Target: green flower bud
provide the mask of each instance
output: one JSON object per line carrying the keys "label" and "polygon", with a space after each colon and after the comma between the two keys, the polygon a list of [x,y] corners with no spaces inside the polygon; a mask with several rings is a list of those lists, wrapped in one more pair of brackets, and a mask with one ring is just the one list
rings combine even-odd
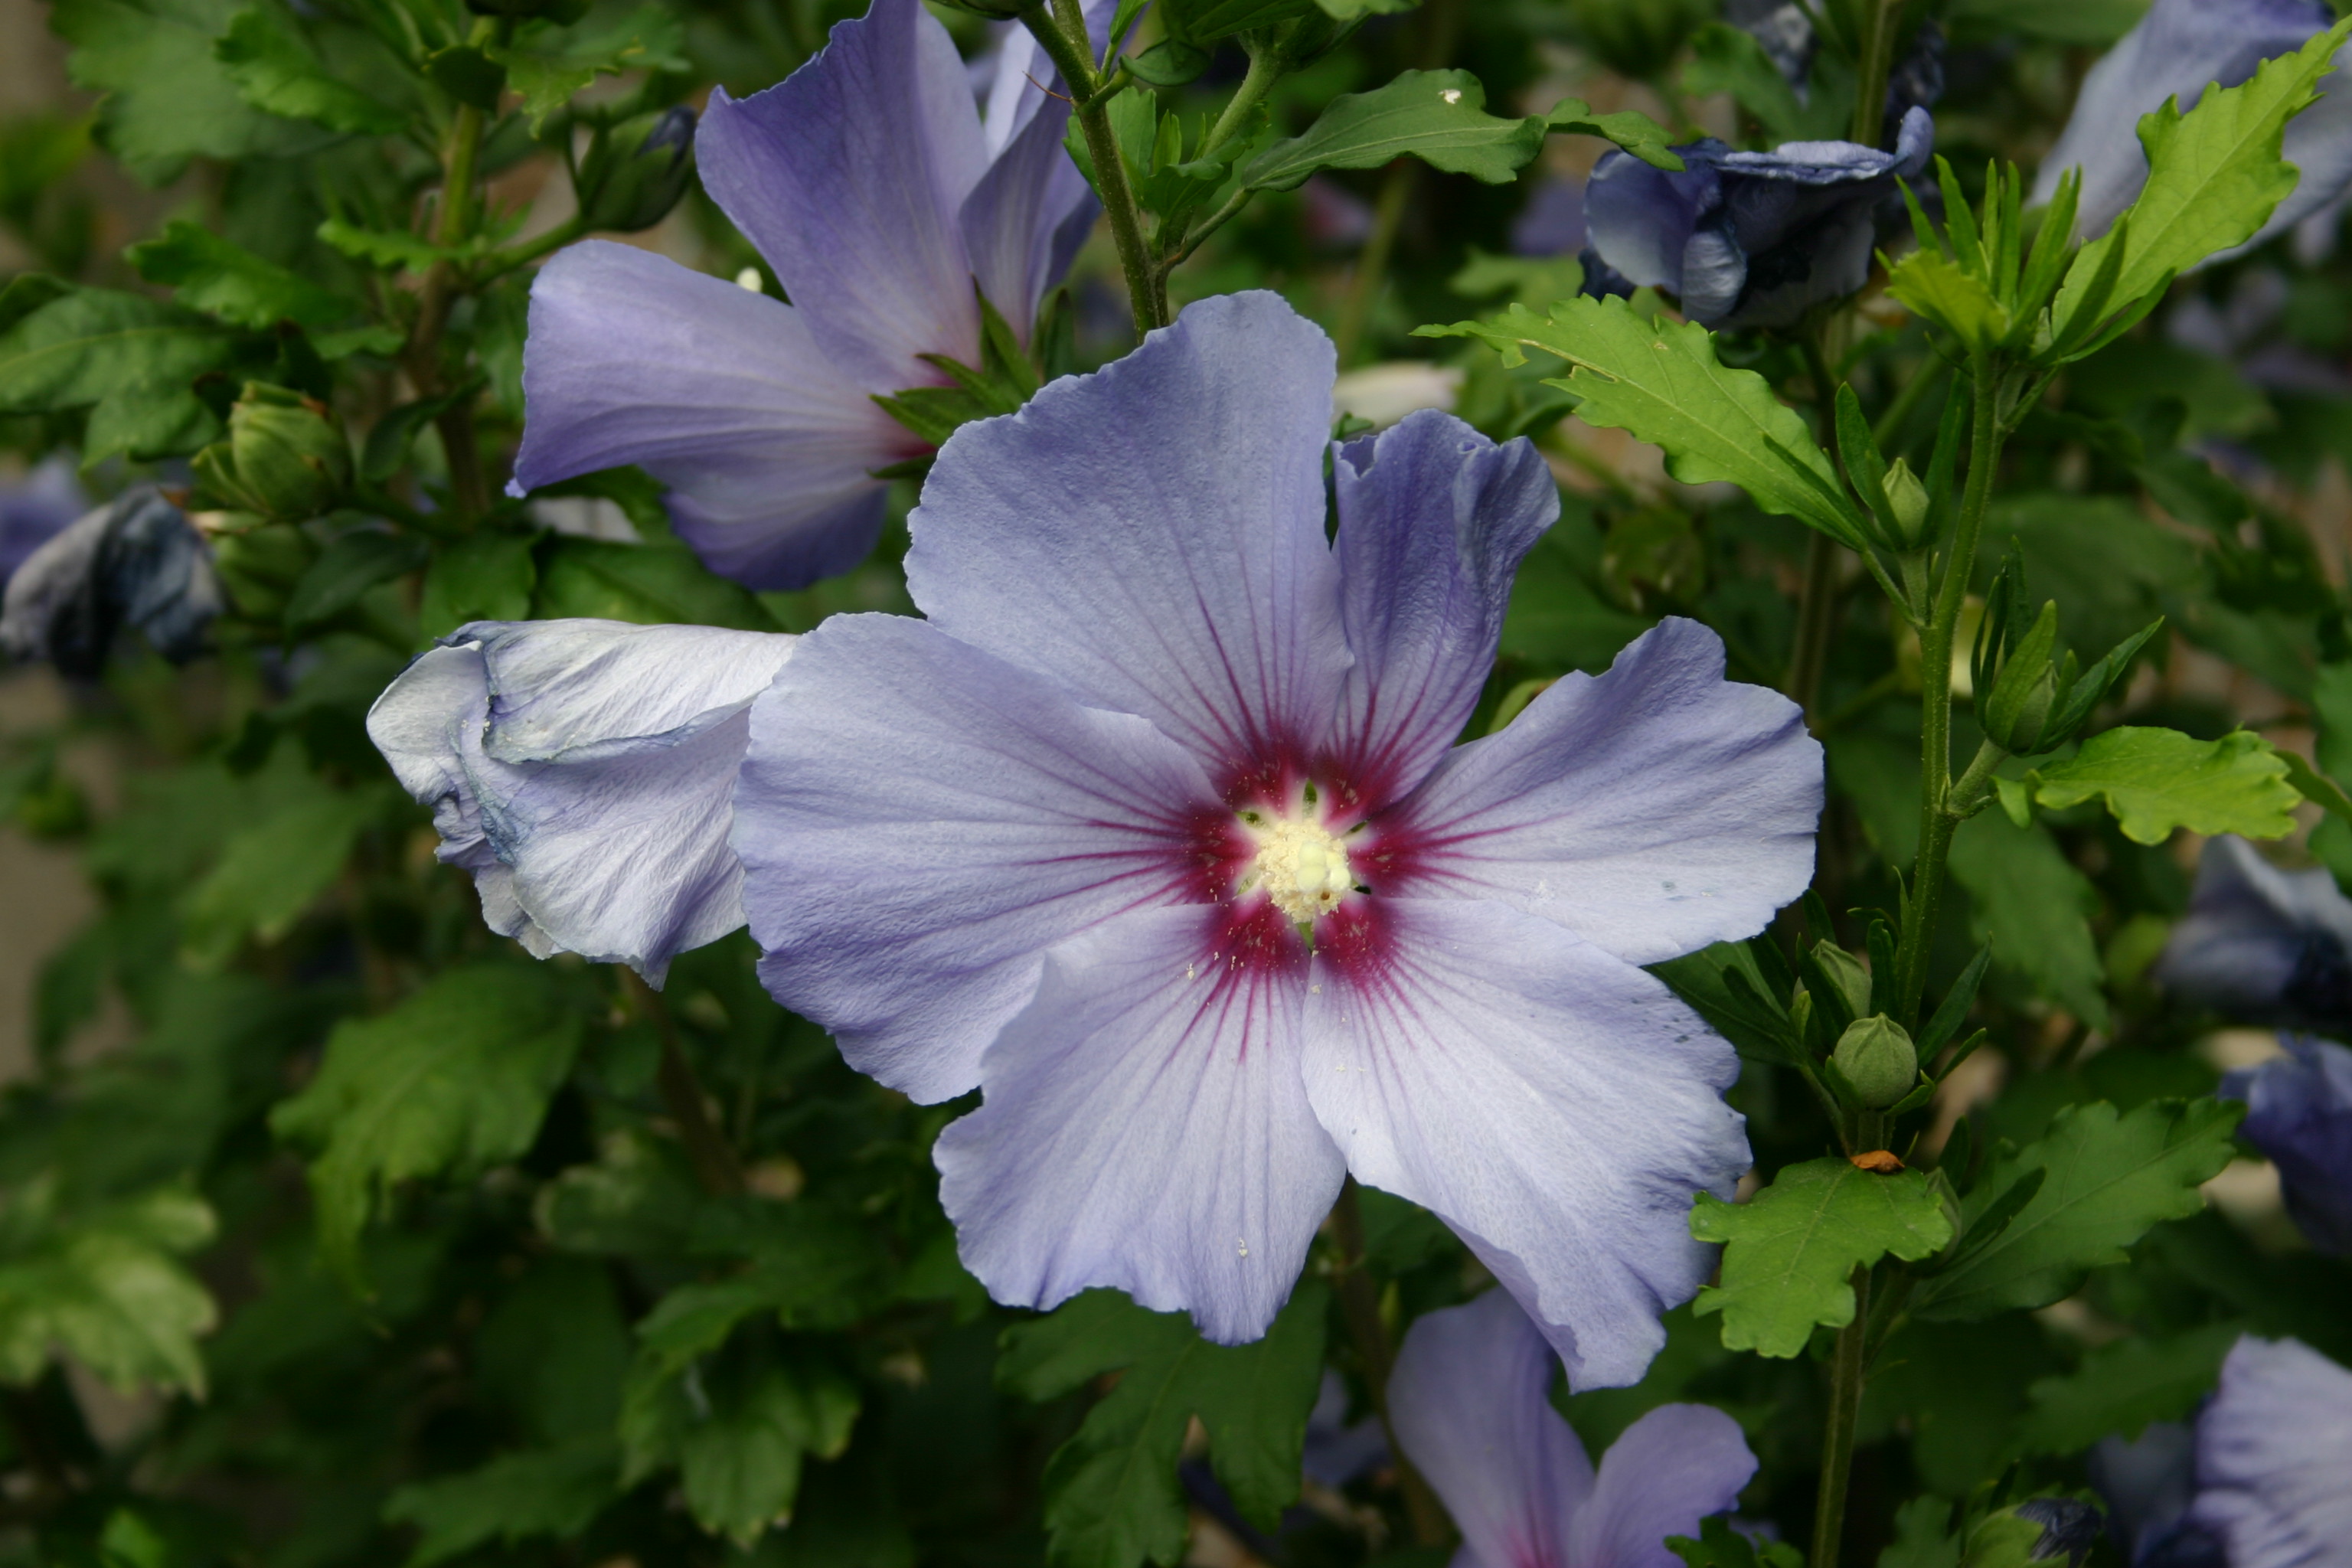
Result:
{"label": "green flower bud", "polygon": [[1846,951],[1831,942],[1822,942],[1815,947],[1813,956],[1832,979],[1845,1002],[1847,1012],[1857,1018],[1869,1013],[1872,986],[1869,973],[1861,961]]}
{"label": "green flower bud", "polygon": [[1898,1102],[1916,1087],[1918,1072],[1916,1050],[1906,1030],[1882,1014],[1859,1019],[1843,1032],[1832,1057],[1840,1073],[1866,1106],[1883,1110]]}
{"label": "green flower bud", "polygon": [[582,208],[588,228],[628,233],[650,227],[665,217],[686,191],[694,173],[692,152],[697,116],[688,106],[677,105],[657,113],[641,115],[597,134],[582,163],[577,179]]}
{"label": "green flower bud", "polygon": [[1988,738],[2012,753],[2029,754],[2036,749],[2056,696],[2057,676],[2050,659],[2056,636],[2056,606],[2047,602],[2032,627],[2011,650],[1990,692],[1981,702],[1979,716]]}
{"label": "green flower bud", "polygon": [[1906,550],[1915,551],[1925,547],[1930,539],[1929,499],[1924,486],[1902,458],[1897,458],[1890,464],[1881,480],[1891,515],[1885,521]]}
{"label": "green flower bud", "polygon": [[352,466],[349,442],[336,416],[324,405],[283,388],[250,382],[230,413],[228,439],[199,454],[196,468],[207,489],[243,509],[282,521],[298,521],[332,510],[351,484]]}

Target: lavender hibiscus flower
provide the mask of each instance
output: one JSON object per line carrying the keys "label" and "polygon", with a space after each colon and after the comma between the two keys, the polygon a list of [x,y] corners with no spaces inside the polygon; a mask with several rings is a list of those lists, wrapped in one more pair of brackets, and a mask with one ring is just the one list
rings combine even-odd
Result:
{"label": "lavender hibiscus flower", "polygon": [[1698,1405],[1669,1404],[1649,1412],[1626,1429],[1594,1468],[1574,1432],[1549,1403],[1554,1363],[1547,1341],[1506,1292],[1496,1289],[1464,1306],[1427,1313],[1412,1324],[1398,1355],[1388,1388],[1391,1420],[1401,1447],[1445,1502],[1465,1542],[1452,1568],[1679,1568],[1680,1560],[1663,1543],[1669,1535],[1697,1536],[1700,1520],[1729,1509],[1759,1466],[1735,1421],[1721,1411]]}
{"label": "lavender hibiscus flower", "polygon": [[982,1107],[945,1130],[935,1152],[965,1263],[1003,1301],[1046,1307],[1090,1286],[1116,1286],[1229,1343],[1265,1331],[1347,1173],[1433,1209],[1541,1321],[1580,1386],[1634,1380],[1662,1341],[1658,1311],[1692,1295],[1712,1265],[1685,1226],[1694,1191],[1727,1193],[1748,1161],[1740,1120],[1719,1098],[1737,1072],[1732,1050],[1638,965],[1756,931],[1809,880],[1822,754],[1784,698],[1723,680],[1721,645],[1699,625],[1670,620],[1627,647],[1606,676],[1560,680],[1499,734],[1454,749],[1490,668],[1516,564],[1557,513],[1557,489],[1526,440],[1499,447],[1434,410],[1332,451],[1326,440],[1336,359],[1329,340],[1270,293],[1205,300],[1104,372],[1048,385],[1019,414],[964,426],[944,445],[912,521],[908,589],[929,617],[836,616],[805,637],[754,715],[733,830],[765,982],[782,1002],[832,1028],[851,1064],[925,1102],[982,1089]]}
{"label": "lavender hibiscus flower", "polygon": [[2287,1212],[2316,1249],[2341,1257],[2352,1257],[2352,1049],[2331,1042],[2291,1035],[2283,1040],[2287,1055],[2225,1076],[2219,1093],[2246,1101],[2250,1109],[2240,1132],[2278,1167]]}
{"label": "lavender hibiscus flower", "polygon": [[2273,867],[2244,838],[2225,835],[2209,840],[2203,848],[2188,914],[2174,930],[2155,970],[2157,977],[2175,998],[2242,1022],[2336,1032],[2352,1026],[2352,906],[2324,868],[2292,873]]}
{"label": "lavender hibiscus flower", "polygon": [[713,941],[742,924],[741,869],[727,842],[734,777],[745,749],[750,703],[767,687],[798,639],[787,635],[577,619],[531,623],[473,623],[415,659],[371,708],[367,730],[404,788],[434,809],[442,860],[474,873],[487,923],[542,958],[559,950],[631,965],[657,986],[676,953]]}
{"label": "lavender hibiscus flower", "polygon": [[527,419],[515,484],[527,489],[613,465],[637,464],[671,487],[667,507],[680,534],[713,569],[757,588],[794,588],[850,568],[872,547],[881,522],[885,486],[872,473],[930,450],[872,398],[950,381],[928,355],[980,365],[983,319],[974,286],[1025,342],[1040,297],[1063,273],[1093,221],[1093,197],[1061,144],[1068,107],[1031,82],[1041,71],[1028,47],[1006,47],[984,121],[951,39],[918,0],[876,0],[866,16],[837,26],[826,48],[782,84],[739,101],[717,90],[697,132],[696,153],[705,187],[770,264],[790,305],[623,245],[592,240],[561,252],[533,283],[524,370]]}
{"label": "lavender hibiscus flower", "polygon": [[[2185,114],[2210,84],[2230,89],[2249,79],[2262,61],[2294,52],[2336,20],[2322,0],[2156,0],[2143,18],[2087,73],[2068,123],[2040,168],[2032,200],[2042,204],[2053,197],[2061,174],[2071,167],[2082,170],[2077,222],[2086,237],[2098,236],[2137,198],[2148,173],[2146,155],[2137,135],[2137,121],[2172,98]],[[2352,184],[2352,99],[2340,67],[2321,84],[2322,98],[2287,125],[2283,152],[2302,176],[2247,248],[2312,218],[2333,226],[2334,205]]]}
{"label": "lavender hibiscus flower", "polygon": [[1926,109],[1913,108],[1902,118],[1894,153],[1841,141],[1789,142],[1767,153],[1737,151],[1712,138],[1675,148],[1686,167],[1669,174],[1614,150],[1599,160],[1585,190],[1585,213],[1590,235],[1589,289],[1654,285],[1677,295],[1685,315],[1714,329],[1794,325],[1812,306],[1854,293],[1867,279],[1880,204],[1925,169],[1933,149],[1933,122]]}
{"label": "lavender hibiscus flower", "polygon": [[2299,1342],[2241,1338],[2224,1363],[2219,1390],[2196,1426],[2198,1495],[2188,1517],[2223,1542],[2230,1568],[2341,1568],[2352,1559],[2352,1373]]}
{"label": "lavender hibiscus flower", "polygon": [[0,584],[4,584],[37,550],[89,510],[89,501],[80,485],[70,459],[60,454],[39,463],[17,483],[0,488]]}

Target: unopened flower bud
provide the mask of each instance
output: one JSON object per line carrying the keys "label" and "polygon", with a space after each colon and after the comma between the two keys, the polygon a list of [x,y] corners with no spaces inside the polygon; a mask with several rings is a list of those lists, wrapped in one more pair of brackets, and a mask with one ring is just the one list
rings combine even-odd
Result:
{"label": "unopened flower bud", "polygon": [[205,489],[240,509],[283,521],[299,521],[332,510],[350,485],[352,468],[350,447],[339,420],[327,405],[284,388],[250,382],[229,415],[229,437],[199,453],[194,465]]}
{"label": "unopened flower bud", "polygon": [[2012,753],[2030,754],[2037,749],[2046,721],[2056,699],[2057,675],[2050,660],[2056,636],[2055,604],[2045,604],[2033,626],[2010,653],[1990,691],[1980,704],[1979,717],[1988,738]]}
{"label": "unopened flower bud", "polygon": [[1900,1101],[1916,1084],[1918,1074],[1916,1053],[1907,1031],[1883,1014],[1856,1020],[1840,1037],[1832,1057],[1835,1067],[1864,1104],[1873,1109],[1885,1109]]}
{"label": "unopened flower bud", "polygon": [[1863,963],[1849,952],[1831,942],[1822,942],[1814,948],[1814,958],[1834,983],[1846,1005],[1847,1013],[1858,1018],[1869,1013],[1872,988],[1870,976]]}
{"label": "unopened flower bud", "polygon": [[1881,483],[1891,514],[1885,521],[1906,551],[1924,548],[1930,540],[1929,499],[1926,489],[1903,458],[1898,457],[1888,466]]}
{"label": "unopened flower bud", "polygon": [[685,192],[693,176],[692,151],[697,121],[692,108],[680,104],[658,112],[638,116],[597,134],[581,165],[578,185],[587,227],[630,233],[650,227],[666,216]]}

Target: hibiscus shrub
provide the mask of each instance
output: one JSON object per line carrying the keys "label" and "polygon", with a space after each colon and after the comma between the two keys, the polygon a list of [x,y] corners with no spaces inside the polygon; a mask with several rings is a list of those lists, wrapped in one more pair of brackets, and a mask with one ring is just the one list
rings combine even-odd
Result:
{"label": "hibiscus shrub", "polygon": [[2343,1568],[2352,1533],[2352,512],[2351,26],[2315,0],[50,0],[79,110],[0,124],[0,648],[20,666],[0,788],[17,831],[72,851],[96,911],[43,952],[0,1108],[0,1563],[160,1568],[412,1563],[1767,1568]]}

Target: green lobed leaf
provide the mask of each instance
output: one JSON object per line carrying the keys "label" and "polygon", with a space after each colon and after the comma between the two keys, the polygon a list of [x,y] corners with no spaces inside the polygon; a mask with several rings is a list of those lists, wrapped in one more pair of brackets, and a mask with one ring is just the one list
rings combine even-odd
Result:
{"label": "green lobed leaf", "polygon": [[1918,1497],[1905,1504],[1896,1511],[1894,1538],[1878,1559],[1878,1568],[1959,1568],[1960,1542],[1950,1528],[1952,1508],[1949,1502],[1936,1497]]}
{"label": "green lobed leaf", "polygon": [[625,15],[607,26],[583,33],[561,32],[556,47],[541,49],[536,44],[551,36],[542,30],[540,38],[506,47],[491,47],[483,52],[506,72],[506,87],[521,95],[520,110],[536,137],[547,119],[598,77],[635,68],[680,70],[690,68],[683,57],[684,22],[667,7],[648,4]]}
{"label": "green lobed leaf", "polygon": [[2242,1323],[2215,1323],[2164,1339],[2129,1338],[2091,1351],[2074,1372],[2032,1384],[2032,1407],[2019,1426],[2016,1450],[2022,1455],[2063,1456],[2081,1452],[2110,1435],[2136,1440],[2150,1422],[2184,1419],[2216,1385],[2222,1360],[2244,1330]]}
{"label": "green lobed leaf", "polygon": [[330,218],[320,223],[316,237],[334,249],[356,260],[384,268],[404,268],[422,273],[442,260],[462,260],[488,253],[491,243],[486,235],[466,245],[442,247],[405,230],[380,230],[366,228],[341,218]]}
{"label": "green lobed leaf", "polygon": [[1414,156],[1443,171],[1464,174],[1493,185],[1507,183],[1539,152],[1547,127],[1542,118],[1506,119],[1485,112],[1486,90],[1476,77],[1464,70],[1405,71],[1379,89],[1336,98],[1303,134],[1268,146],[1242,168],[1240,177],[1246,189],[1287,191],[1320,170],[1376,168],[1402,156]]}
{"label": "green lobed leaf", "polygon": [[550,1098],[569,1069],[581,1040],[583,1016],[563,994],[554,973],[508,962],[446,970],[388,1013],[341,1024],[330,1038],[319,1072],[301,1091],[273,1109],[270,1126],[281,1138],[318,1152],[310,1171],[322,1250],[346,1281],[360,1285],[358,1244],[363,1226],[399,1183],[415,1178],[468,1174],[524,1153],[535,1137]]}
{"label": "green lobed leaf", "polygon": [[475,620],[519,620],[529,618],[537,574],[530,536],[480,531],[457,540],[436,542],[424,581],[419,607],[419,634],[427,640],[443,637]]}
{"label": "green lobed leaf", "polygon": [[707,1373],[698,1364],[670,1374],[652,1371],[642,1358],[631,1375],[618,1427],[624,1449],[622,1485],[629,1488],[666,1465],[676,1464],[688,1509],[698,1523],[748,1548],[775,1520],[790,1511],[797,1497],[803,1463],[808,1457],[835,1458],[845,1448],[861,1404],[856,1385],[830,1363],[801,1349],[768,1352],[747,1347],[744,1353]]}
{"label": "green lobed leaf", "polygon": [[194,1341],[214,1327],[217,1315],[211,1296],[176,1258],[208,1244],[216,1231],[213,1211],[201,1198],[181,1187],[166,1187],[85,1215],[65,1217],[55,1213],[54,1184],[43,1181],[16,1193],[0,1209],[0,1383],[25,1385],[41,1377],[53,1351],[62,1351],[125,1393],[142,1383],[204,1394],[206,1372]]}
{"label": "green lobed leaf", "polygon": [[2012,325],[2007,310],[1983,281],[1936,249],[1920,248],[1907,253],[1895,261],[1888,274],[1887,291],[1909,310],[1951,332],[1970,353],[1988,353],[2009,337]]}
{"label": "green lobed leaf", "polygon": [[1690,37],[1691,59],[1682,72],[1683,90],[1696,97],[1726,92],[1761,124],[1771,142],[1840,139],[1845,135],[1848,116],[1834,95],[1815,89],[1809,100],[1802,100],[1752,33],[1724,22],[1710,21]]}
{"label": "green lobed leaf", "polygon": [[1171,36],[1198,46],[1246,29],[1270,26],[1316,12],[1318,0],[1165,0],[1160,7],[1161,18]]}
{"label": "green lobed leaf", "polygon": [[53,299],[23,317],[0,337],[0,410],[32,413],[90,410],[81,458],[87,466],[116,454],[143,460],[184,454],[217,437],[220,423],[191,390],[195,376],[227,363],[236,346],[230,330],[170,303],[131,293],[85,288]]}
{"label": "green lobed leaf", "polygon": [[357,304],[194,223],[173,219],[157,237],[128,247],[124,256],[148,281],[174,289],[178,302],[241,326],[264,330],[285,319],[312,328],[347,320],[360,313]]}
{"label": "green lobed leaf", "polygon": [[617,1496],[618,1453],[610,1435],[589,1434],[557,1447],[507,1453],[471,1471],[400,1487],[386,1501],[382,1515],[387,1522],[415,1524],[423,1535],[407,1560],[408,1568],[423,1568],[494,1543],[511,1548],[532,1537],[576,1537]]}
{"label": "green lobed leaf", "polygon": [[257,109],[288,119],[311,121],[339,132],[385,136],[402,130],[407,116],[358,90],[320,60],[295,29],[291,16],[250,5],[237,14],[214,46],[214,54],[244,100]]}
{"label": "green lobed leaf", "polygon": [[1733,1526],[1726,1516],[1717,1515],[1701,1521],[1699,1537],[1666,1536],[1664,1544],[1689,1568],[1804,1568],[1802,1553],[1784,1542],[1754,1540]]}
{"label": "green lobed leaf", "polygon": [[337,880],[360,833],[373,821],[382,818],[395,796],[380,782],[347,791],[331,789],[313,776],[307,791],[278,810],[238,830],[228,838],[214,868],[190,889],[184,901],[183,958],[194,968],[215,969],[231,958],[248,935],[268,944],[285,934],[306,910]]}
{"label": "green lobed leaf", "polygon": [[2091,882],[2069,862],[2048,829],[2036,825],[2021,829],[2002,815],[1986,812],[1961,824],[1954,835],[1948,863],[1950,876],[1969,893],[1971,939],[1992,946],[1996,962],[2007,972],[2025,978],[2040,994],[2098,1027],[2107,1019],[2103,967],[2086,921],[2098,899]]}
{"label": "green lobed leaf", "polygon": [[2047,808],[2060,809],[2102,796],[2126,837],[2140,844],[2159,845],[2179,826],[2209,836],[2231,832],[2256,838],[2277,838],[2294,830],[2293,808],[2302,797],[2288,778],[2288,766],[2265,740],[2242,730],[2206,742],[2174,731],[2144,727],[2120,727],[2092,737],[2074,758],[2038,768],[2033,776],[2035,798]]}
{"label": "green lobed leaf", "polygon": [[1548,132],[1598,136],[1654,167],[1669,172],[1681,172],[1685,166],[1683,159],[1671,149],[1672,134],[1646,115],[1632,110],[1596,114],[1583,100],[1570,98],[1559,101],[1545,118]]}
{"label": "green lobed leaf", "polygon": [[289,632],[299,632],[327,621],[354,605],[369,589],[404,575],[425,563],[425,544],[412,536],[373,529],[354,529],[330,542],[295,585],[282,616]]}
{"label": "green lobed leaf", "polygon": [[2121,1115],[2105,1100],[2060,1109],[2043,1137],[2021,1149],[2003,1148],[1990,1162],[1963,1203],[1964,1230],[2000,1202],[2012,1184],[2035,1170],[2045,1173],[2040,1188],[1998,1236],[1920,1284],[1911,1300],[1913,1315],[1927,1320],[1969,1320],[2005,1310],[2042,1307],[2070,1293],[2091,1268],[2126,1260],[2126,1250],[2157,1223],[2196,1214],[2204,1205],[2199,1187],[2230,1163],[2232,1134],[2244,1108],[2237,1102],[2208,1099],[2193,1100],[2154,1100]]}
{"label": "green lobed leaf", "polygon": [[2298,172],[2280,158],[2287,121],[2309,104],[2352,25],[2349,17],[2311,38],[2297,52],[2263,62],[2250,80],[2231,89],[2208,88],[2185,117],[2171,99],[2140,121],[2138,133],[2150,167],[2147,184],[2118,226],[2083,247],[2068,272],[2052,312],[2060,339],[2089,330],[2096,275],[2119,246],[2122,262],[2102,314],[2123,311],[2186,269],[2254,236],[2297,183]]}
{"label": "green lobed leaf", "polygon": [[1128,1568],[1143,1559],[1173,1565],[1185,1549],[1187,1517],[1176,1466],[1190,1419],[1197,1415],[1210,1437],[1210,1463],[1244,1517],[1269,1530],[1297,1494],[1306,1418],[1319,1384],[1328,1287],[1303,1280],[1264,1340],[1231,1347],[1209,1344],[1179,1315],[1149,1312],[1115,1291],[1095,1290],[1077,1296],[1050,1316],[1007,1330],[998,1367],[999,1384],[1034,1401],[1057,1397],[1108,1372],[1123,1372],[1116,1386],[1089,1411],[1078,1432],[1054,1455],[1047,1466],[1045,1519],[1051,1536],[1050,1561],[1060,1568]]}
{"label": "green lobed leaf", "polygon": [[271,117],[248,105],[212,50],[237,8],[236,0],[57,0],[48,9],[52,27],[73,47],[67,68],[76,86],[105,95],[100,104],[96,139],[136,176],[152,184],[168,184],[196,156],[232,160],[255,155],[289,155],[310,150],[327,139],[321,131]]}
{"label": "green lobed leaf", "polygon": [[1620,428],[1664,448],[1672,477],[1690,485],[1725,479],[1741,485],[1766,511],[1796,518],[1858,550],[1866,549],[1858,513],[1839,487],[1834,469],[1800,416],[1779,400],[1763,376],[1720,363],[1712,334],[1700,325],[1643,318],[1625,300],[1582,298],[1559,303],[1547,321],[1518,306],[1493,320],[1420,328],[1416,335],[1475,337],[1502,352],[1507,366],[1522,363],[1528,346],[1565,358],[1575,368],[1566,380],[1547,382],[1583,399],[1576,413],[1590,425]]}
{"label": "green lobed leaf", "polygon": [[1784,1359],[1802,1352],[1816,1324],[1840,1328],[1852,1321],[1855,1305],[1850,1279],[1854,1269],[1889,1255],[1913,1262],[1934,1255],[1950,1241],[1952,1233],[1941,1200],[1924,1174],[1908,1169],[1886,1175],[1861,1170],[1845,1159],[1826,1158],[1786,1167],[1746,1205],[1727,1204],[1709,1194],[1697,1194],[1689,1222],[1694,1237],[1726,1244],[1718,1284],[1703,1289],[1693,1309],[1700,1315],[1721,1314],[1724,1345]]}

